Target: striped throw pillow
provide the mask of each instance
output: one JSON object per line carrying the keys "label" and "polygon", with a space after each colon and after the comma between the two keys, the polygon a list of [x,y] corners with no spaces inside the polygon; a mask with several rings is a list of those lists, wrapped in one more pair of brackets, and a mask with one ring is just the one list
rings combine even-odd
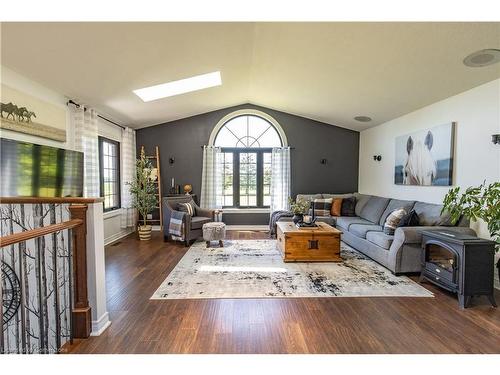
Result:
{"label": "striped throw pillow", "polygon": [[393,235],[401,220],[406,214],[406,212],[403,208],[399,208],[394,210],[388,215],[384,224],[384,233],[389,235]]}
{"label": "striped throw pillow", "polygon": [[178,210],[186,213],[191,216],[196,216],[196,209],[193,201],[191,199],[191,201],[184,203],[179,203],[178,206]]}
{"label": "striped throw pillow", "polygon": [[333,198],[328,198],[324,199],[314,199],[313,203],[314,205],[315,215],[318,216],[331,216],[331,211],[333,200]]}

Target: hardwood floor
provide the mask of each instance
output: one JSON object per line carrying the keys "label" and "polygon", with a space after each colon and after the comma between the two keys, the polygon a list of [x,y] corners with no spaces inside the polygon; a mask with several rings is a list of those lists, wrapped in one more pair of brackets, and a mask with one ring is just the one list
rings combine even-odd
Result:
{"label": "hardwood floor", "polygon": [[[387,297],[365,298],[230,299],[184,300],[148,300],[188,249],[178,243],[164,243],[157,232],[151,242],[140,242],[132,235],[106,248],[106,272],[108,307],[112,324],[101,336],[75,342],[70,351],[74,353],[500,353],[500,310],[489,306],[486,299],[473,299],[471,308],[459,310],[456,297],[428,284],[422,284],[436,294],[434,298]],[[235,239],[248,239],[267,238],[267,232],[228,232],[228,237]],[[496,298],[500,303],[500,294],[497,290]]]}

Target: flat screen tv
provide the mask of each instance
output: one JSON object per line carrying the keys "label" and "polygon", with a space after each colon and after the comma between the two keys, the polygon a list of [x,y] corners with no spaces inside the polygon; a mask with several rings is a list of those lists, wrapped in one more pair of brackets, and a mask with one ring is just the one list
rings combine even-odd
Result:
{"label": "flat screen tv", "polygon": [[83,197],[83,153],[75,151],[24,142],[1,138],[0,163],[1,167],[0,176],[0,197],[6,197]]}

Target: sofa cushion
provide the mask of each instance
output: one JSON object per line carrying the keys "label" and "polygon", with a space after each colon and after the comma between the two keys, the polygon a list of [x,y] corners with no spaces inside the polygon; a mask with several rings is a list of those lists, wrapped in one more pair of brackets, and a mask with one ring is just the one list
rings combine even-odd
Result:
{"label": "sofa cushion", "polygon": [[331,212],[332,202],[333,204],[333,198],[323,198],[319,199],[314,199],[313,204],[314,209],[315,211],[315,215],[320,216],[330,216]]}
{"label": "sofa cushion", "polygon": [[368,232],[373,231],[379,231],[379,232],[383,230],[383,227],[379,225],[371,224],[373,225],[361,224],[353,224],[349,226],[349,232],[361,238],[366,238]]}
{"label": "sofa cushion", "polygon": [[390,200],[389,198],[380,197],[376,196],[372,196],[364,206],[361,211],[359,216],[373,223],[379,223],[382,214],[385,210]]}
{"label": "sofa cushion", "polygon": [[342,206],[343,198],[334,198],[332,203],[331,214],[333,216],[337,216],[335,217],[341,216],[341,210]]}
{"label": "sofa cushion", "polygon": [[382,232],[371,231],[369,232],[368,232],[366,236],[366,240],[384,249],[388,250],[392,244],[394,237],[393,235],[388,235]]}
{"label": "sofa cushion", "polygon": [[360,216],[360,213],[368,201],[370,199],[371,195],[367,195],[358,193],[353,194],[356,198],[356,203],[355,212],[356,216]]}
{"label": "sofa cushion", "polygon": [[370,225],[374,224],[364,219],[357,217],[351,217],[341,216],[336,218],[336,220],[337,226],[341,227],[344,230],[348,231],[351,224],[363,224]]}
{"label": "sofa cushion", "polygon": [[178,203],[178,205],[177,207],[178,211],[184,212],[188,215],[192,216],[196,216],[196,208],[195,204],[193,200],[191,200],[191,201],[183,203]]}
{"label": "sofa cushion", "polygon": [[412,210],[402,217],[398,225],[398,227],[417,226],[419,226],[419,218],[414,209],[412,209]]}
{"label": "sofa cushion", "polygon": [[204,223],[212,222],[212,219],[210,218],[200,216],[196,216],[191,218],[191,229],[201,229]]}
{"label": "sofa cushion", "polygon": [[415,201],[400,200],[396,199],[391,199],[383,213],[380,219],[379,224],[383,226],[387,218],[390,213],[397,209],[402,208],[406,211],[406,213],[410,212],[413,207],[415,203]]}
{"label": "sofa cushion", "polygon": [[419,224],[422,226],[434,226],[438,225],[443,226],[452,226],[450,215],[446,213],[443,215],[441,215],[442,205],[422,202],[415,202],[414,209],[417,214],[419,218]]}
{"label": "sofa cushion", "polygon": [[407,213],[404,208],[398,208],[391,212],[387,217],[385,222],[383,226],[383,230],[385,234],[392,235],[394,234],[395,230],[399,225],[401,220],[406,214]]}
{"label": "sofa cushion", "polygon": [[342,216],[355,217],[355,209],[356,199],[353,195],[352,197],[342,199],[341,210],[341,214]]}

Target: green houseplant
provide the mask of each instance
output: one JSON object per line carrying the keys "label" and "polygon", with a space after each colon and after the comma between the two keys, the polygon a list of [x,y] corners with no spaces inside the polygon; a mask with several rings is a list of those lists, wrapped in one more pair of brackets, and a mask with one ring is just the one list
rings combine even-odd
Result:
{"label": "green houseplant", "polygon": [[147,225],[147,215],[153,211],[158,204],[158,200],[156,194],[156,187],[151,173],[153,168],[151,161],[146,157],[143,149],[142,148],[140,157],[136,162],[136,175],[133,181],[128,184],[130,188],[130,192],[133,198],[132,205],[140,214],[144,224],[139,226],[138,229],[140,240],[149,240],[151,237],[151,225]]}
{"label": "green houseplant", "polygon": [[[444,199],[442,212],[449,211],[453,223],[456,223],[462,215],[474,221],[479,219],[483,220],[486,224],[491,237],[496,244],[495,248],[498,253],[500,246],[500,182],[495,182],[487,185],[485,181],[477,187],[470,187],[460,194],[460,187],[451,188]],[[496,264],[500,278],[500,258]]]}
{"label": "green houseplant", "polygon": [[290,207],[290,211],[294,214],[293,221],[296,224],[303,221],[303,217],[308,211],[310,206],[310,202],[308,200],[300,199],[294,201],[290,196],[288,200]]}

